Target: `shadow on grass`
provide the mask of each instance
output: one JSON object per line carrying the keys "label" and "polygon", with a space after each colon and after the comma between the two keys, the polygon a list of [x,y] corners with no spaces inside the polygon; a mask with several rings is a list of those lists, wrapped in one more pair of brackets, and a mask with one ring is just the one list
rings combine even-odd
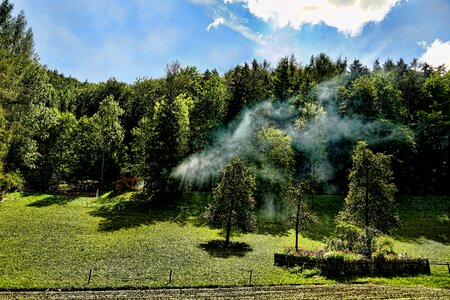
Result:
{"label": "shadow on grass", "polygon": [[[34,202],[27,205],[27,206],[32,207],[46,207],[54,204],[59,205],[65,205],[75,199],[73,199],[61,194],[45,194],[44,198],[38,200]],[[25,198],[30,196],[37,197],[35,196],[40,196],[35,194],[29,195],[24,194],[26,195],[22,196]]]}
{"label": "shadow on grass", "polygon": [[450,245],[450,196],[403,196],[398,198],[401,226],[395,233],[395,237],[400,241],[407,242],[422,243],[423,239],[432,240],[446,245]]}
{"label": "shadow on grass", "polygon": [[145,225],[150,225],[156,222],[162,222],[166,221],[173,222],[184,225],[188,222],[197,226],[202,226],[203,222],[201,218],[201,214],[204,209],[202,202],[193,201],[182,197],[176,201],[157,201],[151,202],[136,200],[123,200],[119,198],[109,198],[99,199],[97,203],[102,205],[89,214],[96,217],[101,217],[102,219],[99,223],[99,231],[116,231],[122,229],[126,229],[138,227]]}
{"label": "shadow on grass", "polygon": [[277,236],[288,236],[289,234],[290,227],[288,226],[287,222],[275,221],[269,221],[262,219],[258,219],[258,225],[256,231],[257,234],[259,234]]}
{"label": "shadow on grass", "polygon": [[396,231],[395,234],[396,239],[403,242],[411,242],[420,244],[427,241],[423,239],[432,240],[446,245],[450,245],[450,223],[448,219],[448,214],[446,218],[441,218],[437,215],[435,216],[411,218],[406,218],[406,217],[402,220],[402,224],[401,228]]}
{"label": "shadow on grass", "polygon": [[334,234],[335,230],[334,216],[330,215],[329,215],[324,214],[316,216],[318,217],[318,222],[312,225],[309,229],[302,232],[303,236],[313,240],[319,241],[323,241],[325,239],[329,238]]}
{"label": "shadow on grass", "polygon": [[150,212],[151,211],[145,203],[137,202],[126,201],[102,206],[91,212],[90,215],[97,217],[101,217],[102,219],[99,223],[99,231],[116,231],[125,228],[131,228],[138,227],[142,225],[150,225],[154,221]]}
{"label": "shadow on grass", "polygon": [[172,205],[164,205],[139,201],[121,201],[111,204],[106,204],[91,212],[90,215],[97,217],[101,217],[102,219],[99,223],[99,231],[116,231],[122,229],[126,229],[138,227],[145,225],[150,225],[159,222],[167,221],[176,222],[181,224],[185,224],[187,219],[187,215],[184,215],[180,208]]}
{"label": "shadow on grass", "polygon": [[214,257],[223,258],[228,258],[232,256],[240,257],[244,257],[248,252],[254,251],[249,245],[245,243],[235,242],[231,242],[227,245],[224,240],[213,240],[206,243],[200,244],[199,247],[200,248],[207,252],[210,256]]}

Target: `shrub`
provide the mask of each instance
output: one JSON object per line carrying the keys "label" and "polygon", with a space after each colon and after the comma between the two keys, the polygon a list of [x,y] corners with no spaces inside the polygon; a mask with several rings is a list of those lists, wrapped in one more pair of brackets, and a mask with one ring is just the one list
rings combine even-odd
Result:
{"label": "shrub", "polygon": [[350,251],[357,254],[363,254],[366,252],[367,238],[366,233],[368,233],[371,241],[372,248],[372,252],[376,250],[378,245],[377,242],[377,237],[380,233],[379,231],[374,229],[370,229],[366,232],[365,230],[354,225],[345,222],[339,221],[336,227],[334,236],[326,241],[327,246],[332,250],[337,251]]}

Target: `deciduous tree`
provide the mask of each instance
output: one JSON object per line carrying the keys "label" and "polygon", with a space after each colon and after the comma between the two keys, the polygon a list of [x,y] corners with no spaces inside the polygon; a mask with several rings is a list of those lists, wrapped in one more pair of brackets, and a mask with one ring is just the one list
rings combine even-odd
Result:
{"label": "deciduous tree", "polygon": [[369,148],[366,142],[359,141],[354,150],[352,158],[353,162],[349,177],[349,190],[345,202],[343,210],[338,214],[338,219],[352,223],[358,226],[364,227],[366,231],[366,253],[369,257],[372,251],[371,246],[372,237],[371,230],[375,229],[385,233],[391,233],[393,229],[399,226],[400,222],[395,203],[394,194],[397,188],[393,182],[393,172],[391,171],[390,164],[391,157],[382,153],[373,153]]}
{"label": "deciduous tree", "polygon": [[235,226],[244,232],[252,231],[255,227],[256,221],[254,213],[252,210],[255,204],[253,196],[253,190],[255,186],[255,179],[251,172],[240,159],[234,158],[229,165],[226,166],[221,173],[220,180],[214,191],[214,199],[213,203],[209,205],[205,213],[206,220],[211,226],[226,229],[226,239],[225,243],[229,245],[231,229]]}
{"label": "deciduous tree", "polygon": [[317,221],[317,218],[313,211],[310,209],[309,204],[305,197],[306,194],[311,191],[311,187],[309,182],[305,181],[300,181],[290,186],[288,190],[287,196],[287,200],[290,214],[289,214],[291,223],[294,225],[295,233],[295,249],[298,250],[298,236],[300,232],[307,229],[312,224]]}
{"label": "deciduous tree", "polygon": [[101,103],[98,111],[92,118],[98,133],[99,140],[97,141],[101,156],[101,163],[100,180],[102,187],[104,183],[105,160],[109,158],[115,159],[120,149],[124,136],[124,132],[119,120],[119,119],[123,112],[118,103],[114,100],[113,96],[107,96]]}

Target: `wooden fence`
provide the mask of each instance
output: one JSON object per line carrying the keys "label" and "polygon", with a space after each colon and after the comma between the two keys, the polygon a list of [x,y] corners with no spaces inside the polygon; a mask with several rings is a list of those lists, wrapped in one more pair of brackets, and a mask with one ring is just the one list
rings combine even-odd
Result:
{"label": "wooden fence", "polygon": [[357,275],[380,275],[384,276],[405,275],[431,274],[430,269],[430,264],[428,259],[386,260],[382,258],[355,260],[346,260],[342,257],[316,258],[312,257],[303,257],[280,254],[275,254],[274,259],[275,265],[288,267],[301,266],[305,268],[311,268],[316,267],[320,268],[325,275],[330,277],[344,275],[350,276]]}
{"label": "wooden fence", "polygon": [[450,262],[444,262],[434,261],[430,261],[430,264],[433,265],[446,265],[449,273],[450,275]]}

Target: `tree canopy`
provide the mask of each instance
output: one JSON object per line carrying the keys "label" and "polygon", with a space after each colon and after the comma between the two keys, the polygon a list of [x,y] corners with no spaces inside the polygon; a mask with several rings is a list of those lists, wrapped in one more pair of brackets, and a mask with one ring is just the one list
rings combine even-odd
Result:
{"label": "tree canopy", "polygon": [[225,167],[221,173],[219,184],[213,190],[214,199],[213,203],[208,206],[205,216],[208,223],[214,227],[225,228],[226,232],[226,244],[230,243],[230,234],[233,226],[244,232],[252,231],[256,224],[256,219],[253,210],[255,203],[253,196],[253,190],[255,186],[255,178],[241,160],[237,158],[233,158],[230,164]]}
{"label": "tree canopy", "polygon": [[371,229],[379,230],[384,233],[391,233],[393,229],[397,228],[400,224],[399,218],[395,201],[394,194],[397,190],[393,180],[393,173],[390,167],[390,163],[391,157],[382,153],[373,153],[368,147],[367,143],[363,141],[359,141],[354,150],[352,158],[352,168],[349,175],[349,190],[345,201],[343,210],[339,214],[338,219],[349,222],[366,229],[367,246],[367,250],[370,256],[371,246],[369,231]]}

